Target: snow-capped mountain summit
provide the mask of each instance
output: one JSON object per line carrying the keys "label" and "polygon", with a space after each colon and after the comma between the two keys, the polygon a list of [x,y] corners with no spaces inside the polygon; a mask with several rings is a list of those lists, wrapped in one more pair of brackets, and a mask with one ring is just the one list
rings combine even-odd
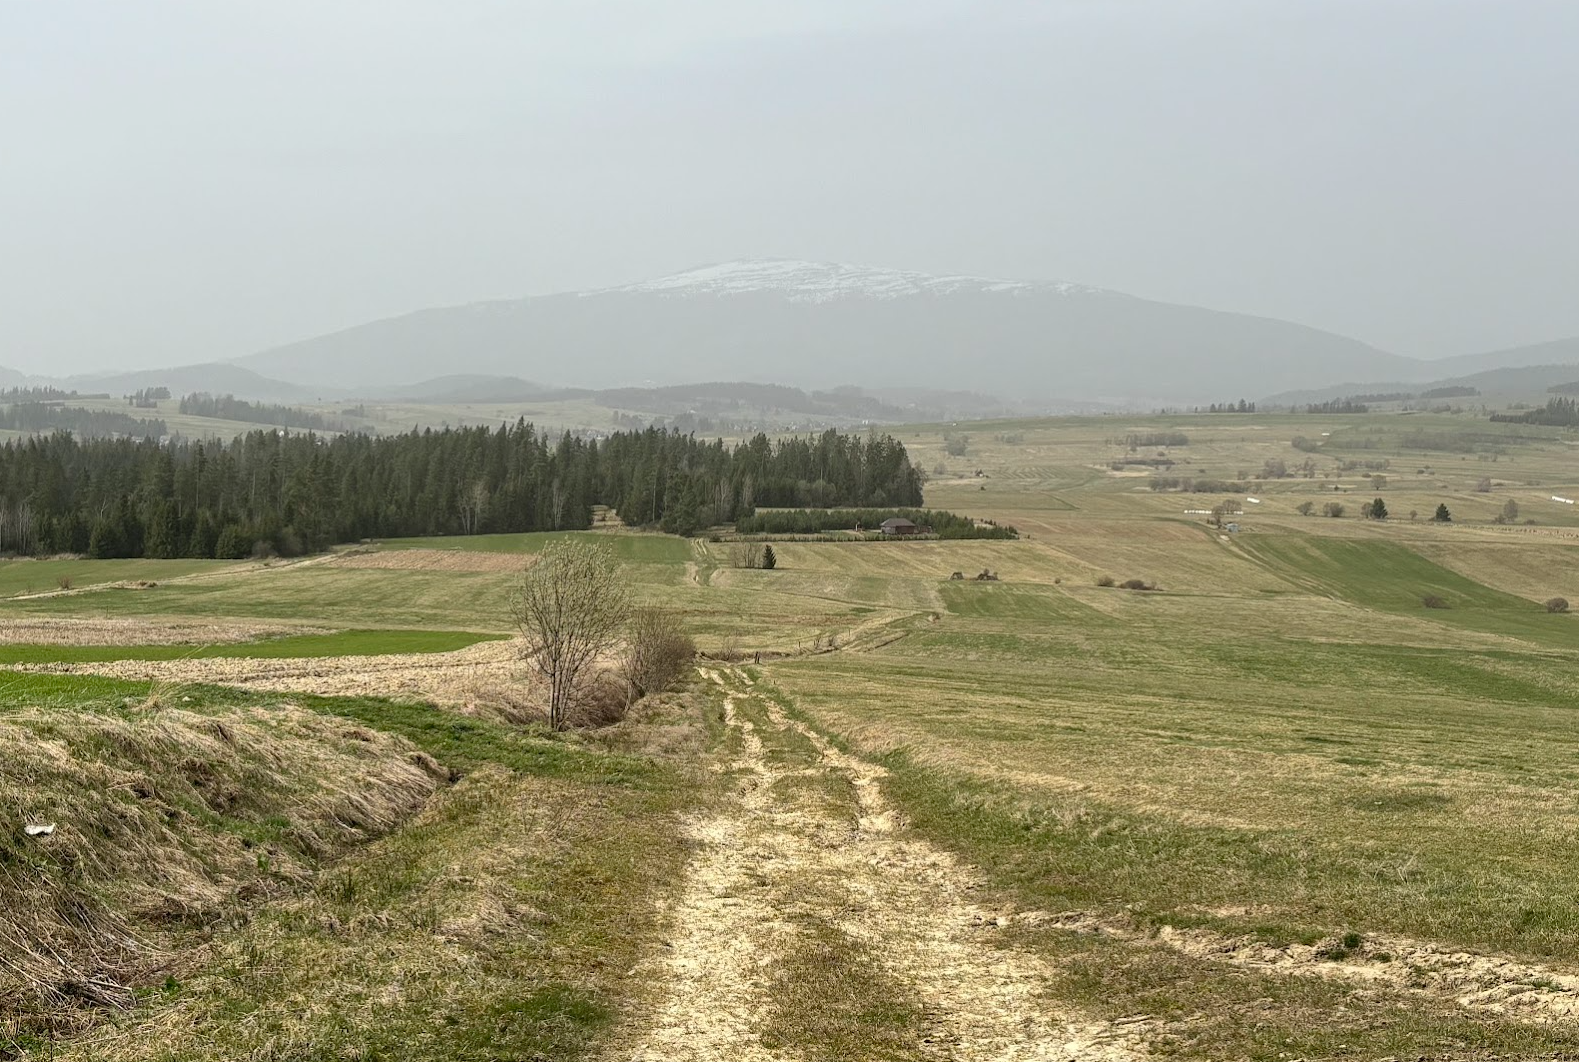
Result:
{"label": "snow-capped mountain summit", "polygon": [[1109,294],[1098,289],[1065,282],[1037,282],[962,275],[937,276],[919,272],[834,263],[772,258],[752,258],[701,267],[661,278],[582,294],[659,293],[684,296],[777,293],[797,302],[823,302],[848,298],[873,298],[888,299],[920,295],[949,295],[965,292],[1050,292],[1060,294]]}
{"label": "snow-capped mountain summit", "polygon": [[1170,304],[1071,283],[1008,280],[780,259],[746,259],[620,287],[429,309],[298,342],[239,360],[261,374],[336,390],[413,384],[443,372],[524,378],[559,386],[603,388],[648,381],[661,385],[733,380],[820,388],[843,385],[975,391],[1029,402],[1136,401],[1151,404],[1217,401],[1327,385],[1331,380],[1406,380],[1418,377],[1421,366],[1348,338],[1283,321]]}

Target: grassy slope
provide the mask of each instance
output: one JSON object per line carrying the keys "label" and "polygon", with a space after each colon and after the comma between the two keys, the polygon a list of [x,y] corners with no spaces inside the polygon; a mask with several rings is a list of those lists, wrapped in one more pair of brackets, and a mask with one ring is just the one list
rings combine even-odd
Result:
{"label": "grassy slope", "polygon": [[[85,1038],[49,1044],[26,1036],[12,1046],[36,1046],[40,1057],[97,1059],[109,1040],[118,1059],[194,1060],[221,1057],[415,1059],[580,1058],[641,989],[623,973],[654,941],[653,907],[678,878],[686,851],[678,836],[679,814],[704,796],[682,753],[658,759],[405,704],[372,699],[296,698],[309,710],[408,740],[461,775],[412,824],[321,872],[307,892],[261,907],[236,907],[220,927],[178,930],[171,942],[178,950],[202,947],[143,993],[146,1006],[120,1015]],[[0,724],[14,705],[50,704],[90,712],[147,696],[146,684],[27,675],[0,687]],[[217,714],[269,701],[229,689],[194,688],[182,711]],[[650,725],[700,734],[702,700],[656,709]],[[641,747],[641,728],[624,737]]]}
{"label": "grassy slope", "polygon": [[0,561],[0,597],[60,590],[63,580],[76,588],[112,582],[139,580],[154,581],[209,572],[218,572],[237,567],[234,561],[184,560],[114,560],[104,561],[82,560],[19,560]]}

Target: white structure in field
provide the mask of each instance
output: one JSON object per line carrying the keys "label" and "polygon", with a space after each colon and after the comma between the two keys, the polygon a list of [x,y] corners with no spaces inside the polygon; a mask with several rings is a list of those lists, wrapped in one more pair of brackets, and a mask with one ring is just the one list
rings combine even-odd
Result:
{"label": "white structure in field", "polygon": [[1576,500],[1560,496],[1554,495],[1550,498],[1555,502],[1572,505],[1576,504],[1575,501]]}

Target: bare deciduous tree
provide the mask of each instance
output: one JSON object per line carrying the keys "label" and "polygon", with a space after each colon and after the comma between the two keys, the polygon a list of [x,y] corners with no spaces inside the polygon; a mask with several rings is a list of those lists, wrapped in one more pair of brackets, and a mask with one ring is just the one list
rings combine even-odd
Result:
{"label": "bare deciduous tree", "polygon": [[551,493],[550,502],[553,528],[557,530],[564,527],[564,516],[567,499],[567,493],[560,477],[555,476],[551,484]]}
{"label": "bare deciduous tree", "polygon": [[459,501],[459,513],[461,520],[463,534],[470,535],[477,533],[481,517],[487,506],[488,494],[486,484],[479,479],[468,489],[463,492]]}
{"label": "bare deciduous tree", "polygon": [[763,555],[763,544],[755,542],[737,542],[731,546],[730,555],[730,563],[733,568],[757,569],[762,567]]}
{"label": "bare deciduous tree", "polygon": [[524,573],[511,603],[514,620],[527,643],[526,656],[550,684],[549,718],[553,729],[564,729],[579,692],[594,676],[597,659],[616,645],[630,612],[629,596],[620,566],[606,546],[574,539],[562,539],[547,545],[536,564]]}
{"label": "bare deciduous tree", "polygon": [[694,641],[684,630],[676,614],[664,608],[645,606],[634,610],[627,625],[625,647],[619,668],[627,686],[627,706],[642,697],[670,689],[679,681],[695,657],[696,649]]}

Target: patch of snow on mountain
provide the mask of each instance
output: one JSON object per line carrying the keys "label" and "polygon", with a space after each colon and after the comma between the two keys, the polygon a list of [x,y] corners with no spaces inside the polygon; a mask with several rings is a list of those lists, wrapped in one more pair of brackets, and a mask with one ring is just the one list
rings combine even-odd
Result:
{"label": "patch of snow on mountain", "polygon": [[752,259],[702,267],[658,279],[589,293],[655,293],[679,296],[732,295],[767,292],[782,293],[794,301],[823,302],[849,298],[888,299],[919,295],[944,295],[965,292],[1096,294],[1101,290],[1064,282],[1030,282],[970,276],[935,276],[918,272],[780,259]]}

